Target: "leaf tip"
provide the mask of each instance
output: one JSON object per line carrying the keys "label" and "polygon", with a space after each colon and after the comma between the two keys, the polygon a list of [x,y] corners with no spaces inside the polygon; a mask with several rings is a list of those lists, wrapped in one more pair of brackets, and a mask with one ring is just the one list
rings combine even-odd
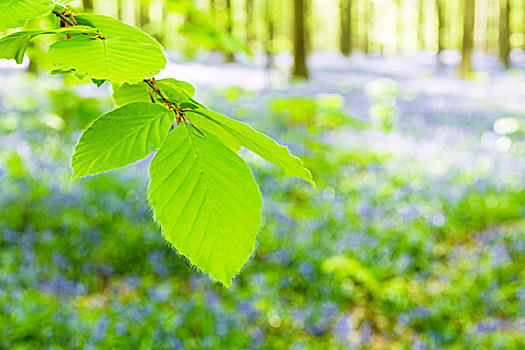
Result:
{"label": "leaf tip", "polygon": [[231,289],[231,280],[224,281],[221,280],[219,281],[225,288],[230,289]]}

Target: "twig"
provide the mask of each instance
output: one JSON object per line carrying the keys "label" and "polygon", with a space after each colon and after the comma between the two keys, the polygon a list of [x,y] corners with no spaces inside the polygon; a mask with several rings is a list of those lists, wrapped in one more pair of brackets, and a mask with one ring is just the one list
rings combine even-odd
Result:
{"label": "twig", "polygon": [[151,93],[149,85],[147,87],[147,91],[150,97],[151,102],[155,104],[156,103],[155,98],[153,94],[154,93]]}
{"label": "twig", "polygon": [[163,102],[164,103],[169,106],[173,106],[173,105],[170,101],[165,98],[160,90],[156,85],[155,80],[154,78],[150,79],[144,79],[144,83],[145,81],[147,83],[149,87],[151,87],[154,92],[157,93]]}
{"label": "twig", "polygon": [[53,10],[52,13],[56,15],[58,17],[64,22],[68,24],[70,26],[75,26],[75,24],[69,19],[57,10]]}
{"label": "twig", "polygon": [[168,108],[174,112],[177,124],[178,125],[180,125],[185,116],[183,112],[174,104],[165,98],[164,96],[156,84],[156,82],[154,78],[150,78],[152,79],[144,79],[144,82],[160,97],[163,102]]}

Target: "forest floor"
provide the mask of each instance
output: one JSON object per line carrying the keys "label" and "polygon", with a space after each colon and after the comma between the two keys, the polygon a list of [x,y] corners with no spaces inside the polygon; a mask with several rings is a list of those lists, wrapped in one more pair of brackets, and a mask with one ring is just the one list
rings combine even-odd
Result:
{"label": "forest floor", "polygon": [[[488,157],[497,162],[494,169],[506,169],[523,173],[525,166],[525,148],[522,136],[516,140],[503,133],[494,133],[494,123],[506,117],[500,124],[525,122],[525,55],[514,55],[514,69],[505,71],[494,57],[481,54],[474,55],[474,66],[476,70],[467,80],[458,78],[456,67],[461,59],[456,51],[445,52],[439,65],[434,54],[424,53],[393,57],[368,57],[357,55],[347,58],[333,54],[321,53],[313,54],[309,62],[311,78],[308,82],[289,83],[289,69],[291,57],[284,55],[276,57],[276,69],[266,70],[262,58],[255,59],[255,63],[236,63],[224,64],[219,55],[194,63],[170,63],[162,75],[189,81],[197,87],[197,97],[207,95],[211,91],[237,87],[256,92],[255,103],[277,96],[315,96],[321,94],[335,94],[343,97],[346,109],[358,120],[389,119],[393,132],[382,134],[367,131],[365,139],[380,149],[388,146],[388,151],[424,160],[436,155],[447,155],[447,163],[462,167],[479,165],[477,161]],[[232,108],[225,104],[224,108],[231,112]]]}
{"label": "forest floor", "polygon": [[283,177],[280,170],[243,151],[264,196],[263,222],[254,256],[228,290],[190,267],[167,246],[147,204],[148,163],[151,157],[123,169],[71,182],[70,158],[81,131],[96,117],[113,108],[108,83],[98,89],[91,84],[80,84],[72,77],[26,74],[0,62],[0,87],[0,325],[0,348],[54,348],[315,349],[458,348],[523,349],[525,294],[523,267],[525,263],[525,69],[502,70],[493,57],[475,56],[476,73],[468,80],[458,79],[454,70],[459,58],[448,52],[440,68],[432,54],[369,58],[358,55],[348,58],[316,53],[310,61],[311,81],[288,83],[289,57],[276,57],[278,69],[267,71],[262,64],[223,64],[220,57],[183,63],[173,59],[162,75],[188,81],[197,87],[196,98],[219,112],[245,121],[290,147],[313,173],[319,191],[296,179]]}

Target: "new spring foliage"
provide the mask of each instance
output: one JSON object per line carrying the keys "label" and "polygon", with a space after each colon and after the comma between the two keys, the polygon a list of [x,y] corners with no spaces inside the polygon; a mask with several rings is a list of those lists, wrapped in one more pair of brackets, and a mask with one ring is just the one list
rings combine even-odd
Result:
{"label": "new spring foliage", "polygon": [[47,34],[59,34],[65,36],[49,47],[48,55],[55,65],[55,72],[75,74],[78,78],[88,78],[98,85],[108,81],[113,87],[113,98],[118,108],[99,117],[85,130],[76,147],[72,158],[73,178],[97,174],[129,165],[158,150],[150,165],[149,199],[157,222],[161,225],[165,238],[197,267],[229,287],[233,278],[253,254],[261,222],[262,196],[250,169],[238,153],[243,146],[283,170],[286,175],[302,178],[315,186],[311,173],[303,166],[301,160],[290,153],[286,147],[243,123],[213,111],[194,99],[195,90],[191,84],[171,78],[159,80],[151,78],[163,69],[167,61],[162,48],[157,41],[139,29],[107,16],[92,14],[75,15],[66,6],[69,1],[33,0],[8,0],[0,4],[0,29],[21,27],[31,18],[54,13],[61,27],[37,31],[19,31],[0,39],[0,58],[11,59],[21,63],[30,40],[37,36]]}

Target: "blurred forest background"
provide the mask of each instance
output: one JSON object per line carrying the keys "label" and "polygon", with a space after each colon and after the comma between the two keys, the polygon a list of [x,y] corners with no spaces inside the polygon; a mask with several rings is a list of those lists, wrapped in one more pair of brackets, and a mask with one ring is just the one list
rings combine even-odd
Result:
{"label": "blurred forest background", "polygon": [[[77,0],[72,3],[73,10],[107,14],[142,28],[163,43],[171,60],[162,76],[186,80],[197,87],[196,97],[213,109],[247,122],[289,146],[313,172],[319,188],[317,192],[301,181],[282,177],[279,171],[247,151],[241,153],[253,169],[264,196],[264,221],[256,253],[228,290],[192,268],[166,244],[146,202],[149,158],[129,168],[71,182],[70,156],[82,130],[100,114],[112,109],[111,86],[95,87],[74,77],[48,74],[52,66],[45,55],[49,43],[44,37],[32,42],[22,66],[0,59],[0,349],[525,349],[525,0]],[[44,28],[56,25],[56,18],[46,16],[29,22],[26,28]]]}

